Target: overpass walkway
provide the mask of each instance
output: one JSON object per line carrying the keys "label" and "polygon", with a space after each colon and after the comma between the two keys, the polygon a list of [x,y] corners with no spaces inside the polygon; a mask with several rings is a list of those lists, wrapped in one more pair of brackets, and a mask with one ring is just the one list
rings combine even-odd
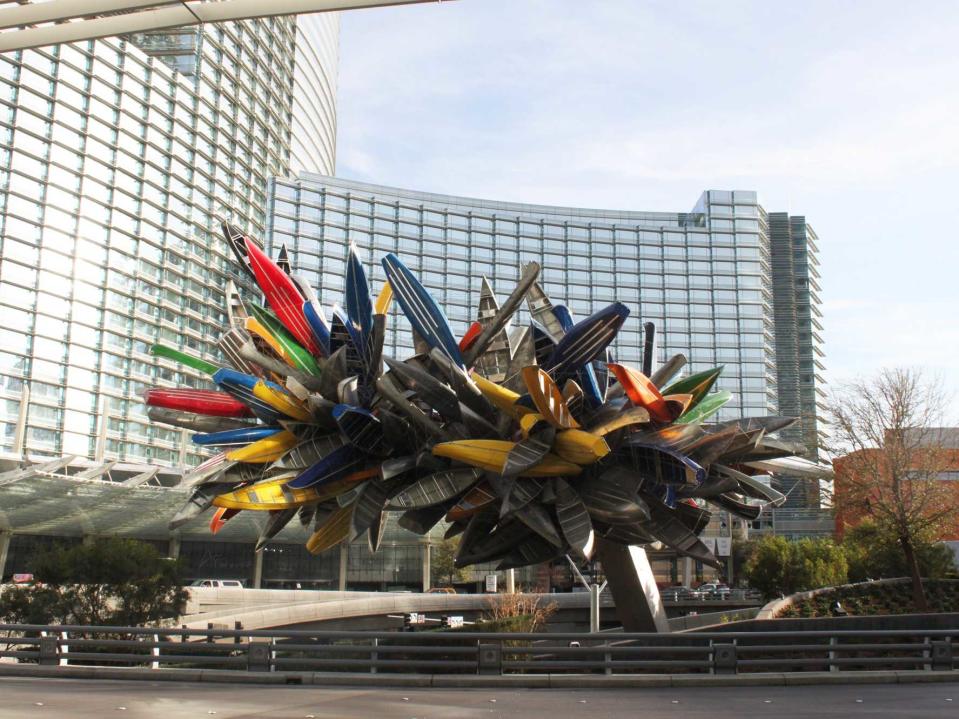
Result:
{"label": "overpass walkway", "polygon": [[[343,619],[412,613],[459,614],[466,612],[481,612],[491,608],[492,598],[504,595],[389,592],[353,592],[302,590],[263,590],[232,588],[190,588],[191,598],[187,613],[175,625],[205,631],[210,623],[218,627],[232,628],[237,621],[246,630],[273,629]],[[708,602],[668,602],[666,607],[693,610],[701,613],[694,624],[698,626],[719,622],[723,616],[739,619],[743,611],[755,614],[760,607],[740,601],[713,600]],[[526,594],[521,596],[548,604],[555,603],[558,610],[588,610],[590,595],[584,592],[553,594]],[[678,617],[669,622],[677,628],[693,628],[687,617]],[[601,609],[611,609],[615,607],[609,592],[601,595]]]}
{"label": "overpass walkway", "polygon": [[[279,628],[339,619],[412,613],[452,614],[488,610],[491,606],[491,598],[503,595],[471,594],[313,591],[301,590],[256,590],[221,588],[191,588],[195,610],[175,623],[186,628],[206,630],[208,623],[231,627],[238,621],[247,630]],[[557,605],[557,609],[589,609],[589,593],[582,592],[561,594],[530,594],[522,596]],[[601,607],[613,608],[612,598],[607,595],[601,598]]]}

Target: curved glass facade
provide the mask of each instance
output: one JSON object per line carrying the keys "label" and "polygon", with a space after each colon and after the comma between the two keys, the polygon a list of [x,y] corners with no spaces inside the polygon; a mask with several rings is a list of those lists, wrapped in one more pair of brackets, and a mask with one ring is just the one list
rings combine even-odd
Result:
{"label": "curved glass facade", "polygon": [[[219,234],[216,216],[221,213],[255,236],[265,233],[269,178],[300,167],[333,172],[338,18],[327,14],[300,22],[290,17],[208,25],[173,45],[158,43],[155,36],[139,38],[144,47],[115,38],[4,54],[0,59],[0,313],[0,452],[16,455],[77,455],[82,458],[176,465],[198,461],[185,432],[148,422],[138,392],[147,385],[199,385],[201,375],[147,352],[156,340],[199,356],[213,357],[224,320],[222,288],[237,271]],[[302,113],[303,123],[293,124],[293,112]]]}
{"label": "curved glass facade", "polygon": [[297,17],[294,83],[292,102],[292,131],[289,160],[290,172],[330,172],[335,167],[336,135],[336,108],[337,72],[339,61],[339,15],[335,13],[319,13]]}
{"label": "curved glass facade", "polygon": [[[641,212],[559,207],[500,202],[411,191],[304,173],[293,179],[277,179],[273,188],[269,234],[272,245],[287,244],[295,267],[314,283],[323,303],[342,302],[347,245],[352,241],[362,250],[375,283],[385,279],[379,260],[385,252],[396,252],[414,270],[444,308],[456,332],[463,334],[479,304],[480,276],[487,276],[502,299],[513,288],[521,264],[533,260],[542,263],[541,283],[554,302],[564,302],[580,318],[618,299],[633,311],[612,349],[617,359],[638,364],[642,349],[642,322],[654,321],[659,332],[658,360],[682,351],[689,359],[688,372],[725,364],[720,386],[737,396],[723,411],[723,418],[776,412],[778,403],[770,246],[765,212],[753,192],[705,191],[691,212]],[[387,331],[386,350],[399,358],[412,353],[410,331],[395,315]],[[528,315],[520,314],[513,324],[527,322]]]}

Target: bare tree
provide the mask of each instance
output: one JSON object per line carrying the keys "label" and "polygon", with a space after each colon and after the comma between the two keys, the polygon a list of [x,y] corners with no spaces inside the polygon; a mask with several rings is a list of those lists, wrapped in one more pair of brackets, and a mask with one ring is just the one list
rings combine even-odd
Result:
{"label": "bare tree", "polygon": [[884,369],[876,377],[845,384],[833,395],[830,408],[833,455],[840,458],[834,462],[836,469],[835,505],[841,521],[868,517],[898,542],[911,575],[915,605],[921,612],[928,609],[916,554],[918,544],[937,540],[946,521],[957,511],[954,498],[939,477],[949,466],[949,451],[944,447],[942,425],[945,403],[941,381],[923,376],[921,371],[905,369]]}

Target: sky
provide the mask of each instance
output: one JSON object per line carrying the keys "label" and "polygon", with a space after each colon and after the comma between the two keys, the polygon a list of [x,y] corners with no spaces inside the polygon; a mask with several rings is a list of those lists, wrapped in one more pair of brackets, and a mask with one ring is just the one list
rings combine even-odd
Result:
{"label": "sky", "polygon": [[704,189],[755,189],[764,208],[805,216],[820,238],[827,380],[831,386],[890,367],[920,368],[959,401],[959,239],[956,220],[959,202],[959,2],[643,2],[636,0],[458,0],[348,12],[341,15],[337,174],[342,177],[419,190],[511,201],[631,210],[688,211]]}

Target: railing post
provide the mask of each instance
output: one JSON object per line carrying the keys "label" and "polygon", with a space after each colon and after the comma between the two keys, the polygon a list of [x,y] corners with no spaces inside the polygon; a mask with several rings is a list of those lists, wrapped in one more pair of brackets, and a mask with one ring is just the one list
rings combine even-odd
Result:
{"label": "railing post", "polygon": [[477,673],[481,675],[498,675],[502,674],[502,647],[501,643],[491,644],[478,643],[478,662]]}
{"label": "railing post", "polygon": [[153,634],[152,637],[154,645],[151,650],[151,655],[154,657],[151,662],[150,667],[151,669],[156,670],[160,668],[159,658],[160,656],[160,634]]}
{"label": "railing post", "polygon": [[207,629],[206,642],[211,643],[214,641],[213,636],[213,623],[209,622],[207,624]]}
{"label": "railing post", "polygon": [[[830,672],[836,672],[840,671],[839,665],[834,663],[835,660],[838,656],[836,650],[831,648],[828,653],[829,669]],[[839,645],[838,637],[830,637],[829,643],[830,647],[835,647]]]}
{"label": "railing post", "polygon": [[69,634],[67,631],[63,631],[60,636],[63,643],[60,644],[60,653],[59,666],[68,666],[70,660],[66,658],[63,655],[69,652],[69,645],[65,642],[69,642]]}
{"label": "railing post", "polygon": [[953,646],[949,639],[945,640],[932,642],[931,658],[932,670],[950,670],[954,669]]}
{"label": "railing post", "polygon": [[[238,621],[234,621],[234,629],[238,632],[242,630],[242,622]],[[241,643],[241,638],[240,634],[234,634],[234,643],[237,644]]]}
{"label": "railing post", "polygon": [[[378,637],[374,637],[372,640],[372,648],[370,654],[371,662],[375,662],[378,661],[378,652],[376,648],[378,647]],[[371,663],[370,670],[370,673],[375,674],[377,673],[377,667],[375,663]]]}
{"label": "railing post", "polygon": [[729,643],[716,643],[712,645],[712,657],[713,673],[718,674],[737,674],[737,653],[735,644]]}
{"label": "railing post", "polygon": [[60,666],[59,647],[59,639],[55,636],[48,636],[46,632],[41,632],[41,636],[39,642],[39,665],[44,666]]}
{"label": "railing post", "polygon": [[272,638],[270,643],[261,642],[257,643],[250,642],[247,652],[247,671],[253,671],[268,672],[272,670]]}
{"label": "railing post", "polygon": [[612,655],[609,650],[610,644],[607,639],[602,645],[608,650],[604,654],[604,674],[609,675],[613,674],[612,659]]}

